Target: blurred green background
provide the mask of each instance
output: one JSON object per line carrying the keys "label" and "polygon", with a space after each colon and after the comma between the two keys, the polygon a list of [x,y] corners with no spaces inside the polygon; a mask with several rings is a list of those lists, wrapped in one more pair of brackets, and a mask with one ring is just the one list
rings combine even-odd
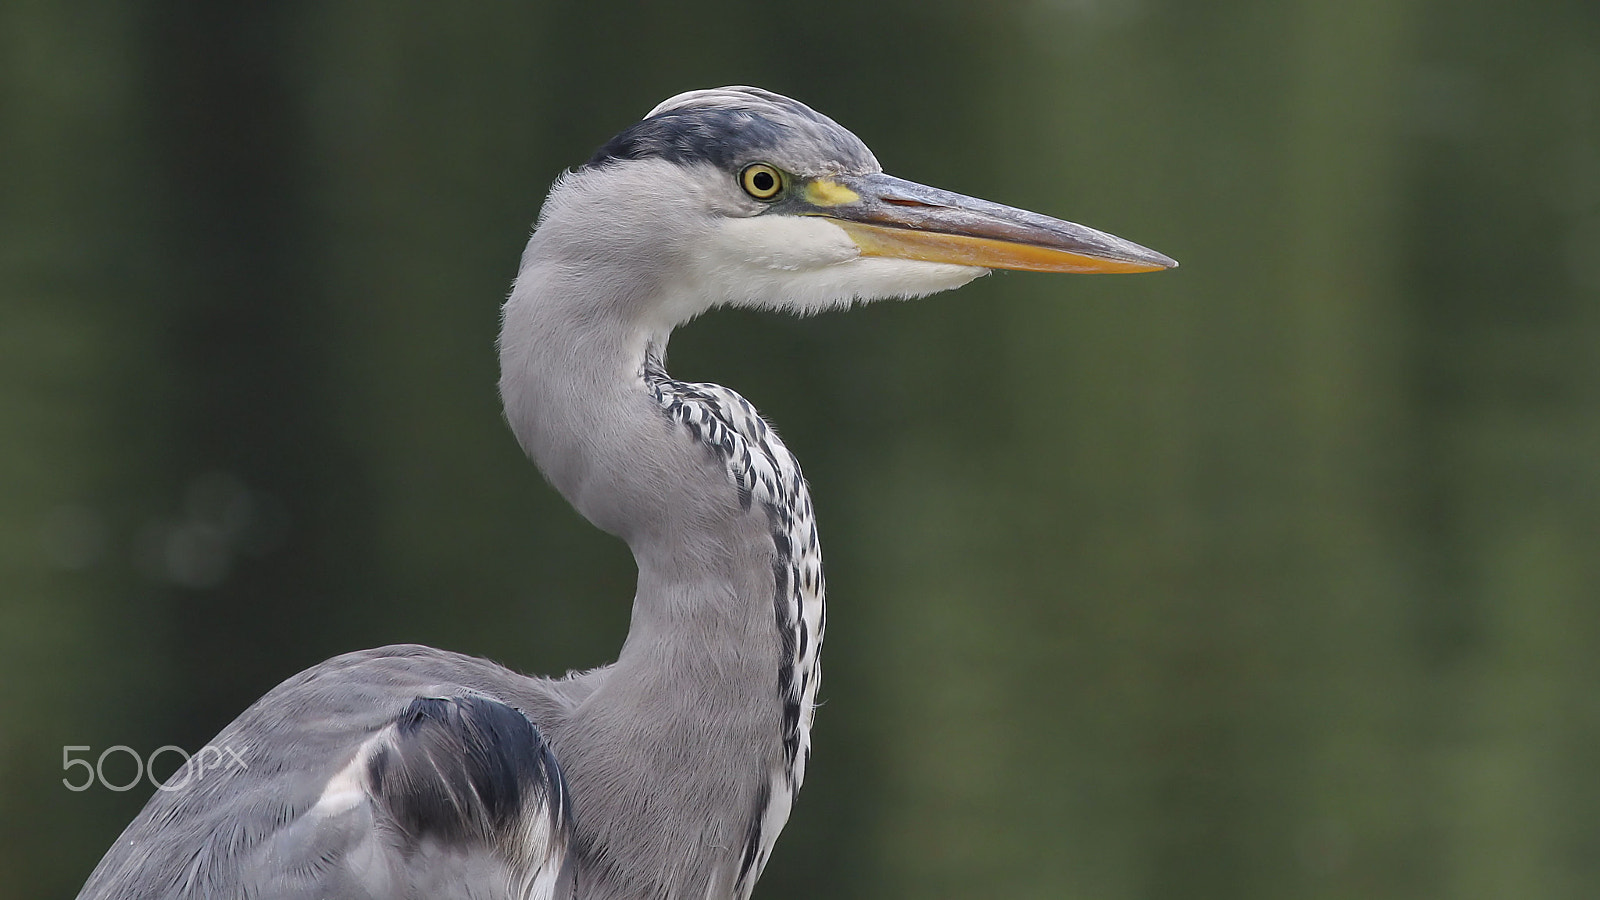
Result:
{"label": "blurred green background", "polygon": [[634,569],[624,547],[577,518],[518,453],[495,398],[497,310],[549,181],[669,94],[740,82],[792,94],[856,130],[893,174],[1090,223],[1176,256],[1180,271],[1129,279],[998,274],[952,295],[800,320],[727,311],[694,323],[673,341],[675,375],[736,386],[777,422],[811,477],[829,569],[833,613],[809,783],[759,890],[760,898],[1592,898],[1600,895],[1600,8],[1591,1],[1075,0],[602,4],[13,0],[0,10],[0,897],[70,896],[151,791],[63,788],[62,746],[198,747],[254,698],[299,669],[347,649],[418,640],[545,673],[607,662],[625,632]]}

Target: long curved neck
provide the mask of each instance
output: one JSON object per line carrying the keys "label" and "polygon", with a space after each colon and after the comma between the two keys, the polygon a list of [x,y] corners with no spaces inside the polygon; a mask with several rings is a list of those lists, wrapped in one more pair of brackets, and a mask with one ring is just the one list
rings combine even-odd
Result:
{"label": "long curved neck", "polygon": [[[565,267],[533,263],[525,267],[505,308],[501,344],[501,391],[507,418],[522,447],[559,492],[593,524],[629,543],[645,580],[658,584],[695,583],[713,571],[727,577],[740,551],[766,552],[771,540],[764,523],[750,518],[740,506],[725,464],[665,409],[647,375],[648,361],[657,358],[669,335],[635,321],[620,304],[579,306],[584,281]],[[639,597],[647,623],[674,610],[652,608],[654,596]]]}
{"label": "long curved neck", "polygon": [[[559,491],[594,524],[628,541],[640,568],[630,631],[616,666],[576,716],[568,741],[556,738],[595,845],[604,847],[608,877],[638,886],[663,871],[685,872],[680,888],[704,897],[708,883],[747,896],[804,776],[823,627],[821,562],[808,492],[793,457],[749,403],[723,387],[676,382],[664,372],[658,354],[668,336],[629,318],[627,303],[575,305],[598,275],[540,261],[532,251],[504,312],[501,388],[508,418],[521,444]],[[649,844],[687,822],[701,831],[670,847]],[[650,868],[655,853],[688,854],[672,866]]]}

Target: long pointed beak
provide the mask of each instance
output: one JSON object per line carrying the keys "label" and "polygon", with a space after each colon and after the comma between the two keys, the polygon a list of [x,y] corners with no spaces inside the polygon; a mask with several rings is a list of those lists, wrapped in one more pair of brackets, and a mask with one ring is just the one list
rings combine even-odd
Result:
{"label": "long pointed beak", "polygon": [[819,178],[807,183],[803,194],[811,215],[826,216],[843,229],[867,256],[885,256],[979,267],[1046,272],[1095,273],[1138,273],[1177,267],[1177,262],[1161,253],[1085,226],[881,174]]}

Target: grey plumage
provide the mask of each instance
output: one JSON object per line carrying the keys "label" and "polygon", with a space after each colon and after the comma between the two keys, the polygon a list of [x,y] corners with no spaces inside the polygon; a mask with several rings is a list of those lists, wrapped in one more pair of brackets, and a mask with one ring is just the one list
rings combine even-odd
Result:
{"label": "grey plumage", "polygon": [[814,174],[864,174],[881,170],[876,158],[860,139],[827,117],[789,98],[753,87],[691,92],[664,101],[642,120],[619,134],[599,149],[585,165],[598,166],[620,161],[654,158],[680,164],[702,161],[729,171],[756,157],[793,171]]}
{"label": "grey plumage", "polygon": [[[155,795],[94,871],[79,898],[585,898],[589,900],[717,900],[750,896],[805,775],[825,624],[823,571],[810,497],[796,460],[751,405],[731,389],[670,379],[663,364],[671,329],[720,304],[805,312],[885,297],[912,297],[960,286],[993,266],[1061,271],[1144,271],[1173,265],[1159,254],[1083,227],[888,178],[856,136],[798,102],[754,88],[727,88],[675,96],[557,182],[544,206],[506,307],[500,344],[502,400],[515,437],[557,490],[593,523],[628,542],[640,569],[630,630],[616,664],[559,679],[527,677],[478,659],[417,646],[391,647],[339,656],[283,682],[222,731],[212,744],[241,752],[247,767],[216,770]],[[760,191],[742,180],[752,165],[764,172]]]}
{"label": "grey plumage", "polygon": [[[526,866],[522,848],[503,846],[510,818],[546,830],[552,848],[569,834],[570,814],[564,789],[543,746],[506,741],[515,734],[474,734],[446,723],[419,721],[412,707],[430,699],[475,705],[479,718],[492,719],[496,708],[527,722],[567,703],[562,694],[506,677],[505,670],[485,661],[423,647],[399,646],[346,654],[299,674],[274,689],[215,737],[211,746],[237,751],[244,764],[198,772],[180,769],[169,782],[188,782],[176,790],[159,791],[106,855],[79,897],[88,898],[305,898],[513,896],[506,887],[542,876],[552,883],[559,874],[559,852]],[[360,757],[360,748],[381,735],[363,769],[381,769],[368,797],[354,778],[351,796],[339,796],[338,775]],[[431,773],[412,756],[473,743],[473,753],[432,753],[439,767]],[[472,771],[501,766],[540,777],[511,779],[502,772]],[[423,828],[414,819],[431,805],[433,814]],[[477,791],[462,789],[477,777]],[[446,792],[464,803],[441,800]]]}

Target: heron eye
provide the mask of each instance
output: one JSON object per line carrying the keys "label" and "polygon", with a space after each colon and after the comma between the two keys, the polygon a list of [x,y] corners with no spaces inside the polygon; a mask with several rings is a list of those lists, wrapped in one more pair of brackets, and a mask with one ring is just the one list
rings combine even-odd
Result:
{"label": "heron eye", "polygon": [[746,192],[758,200],[772,200],[783,190],[783,181],[782,174],[772,166],[756,162],[744,168],[740,175],[741,185]]}

